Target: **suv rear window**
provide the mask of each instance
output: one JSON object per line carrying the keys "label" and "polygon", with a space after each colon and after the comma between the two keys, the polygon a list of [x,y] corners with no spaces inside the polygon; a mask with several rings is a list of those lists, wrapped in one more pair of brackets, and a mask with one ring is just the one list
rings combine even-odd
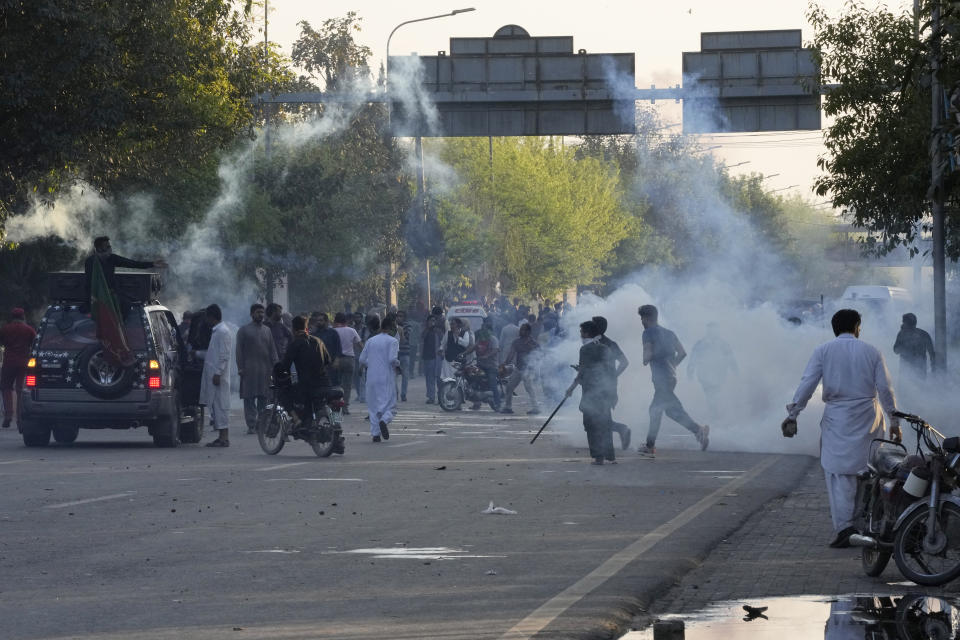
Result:
{"label": "suv rear window", "polygon": [[[40,349],[47,351],[79,351],[91,344],[97,343],[95,322],[89,314],[73,310],[52,310],[47,313],[45,326],[41,333]],[[127,316],[124,325],[129,348],[134,351],[146,350],[146,338],[140,311],[134,308]]]}

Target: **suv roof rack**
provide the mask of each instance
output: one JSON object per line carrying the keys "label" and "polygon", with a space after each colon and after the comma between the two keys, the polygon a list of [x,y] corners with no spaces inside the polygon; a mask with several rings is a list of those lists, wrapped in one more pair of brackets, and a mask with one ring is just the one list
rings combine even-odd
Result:
{"label": "suv roof rack", "polygon": [[[162,288],[162,282],[158,274],[149,272],[137,271],[118,271],[114,274],[116,291],[129,301],[148,304],[157,300],[159,292]],[[86,285],[86,274],[81,271],[62,271],[48,273],[50,299],[63,303],[75,303],[84,304],[88,303]]]}

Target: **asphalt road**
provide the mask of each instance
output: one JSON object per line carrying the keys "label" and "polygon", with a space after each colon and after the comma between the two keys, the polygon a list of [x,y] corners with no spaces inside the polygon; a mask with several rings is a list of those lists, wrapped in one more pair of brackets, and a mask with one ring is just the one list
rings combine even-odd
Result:
{"label": "asphalt road", "polygon": [[[811,457],[701,452],[679,437],[683,429],[665,425],[659,457],[653,461],[625,451],[619,465],[590,466],[585,447],[548,432],[533,446],[527,444],[539,423],[526,417],[523,396],[515,402],[516,416],[499,416],[489,411],[445,413],[419,402],[404,403],[388,442],[372,444],[358,403],[346,421],[347,455],[318,460],[303,442],[289,443],[278,456],[263,455],[254,437],[235,427],[229,450],[187,445],[171,450],[155,449],[145,431],[82,431],[75,445],[24,449],[15,430],[0,431],[0,637],[9,640],[47,638],[219,638],[348,639],[423,638],[463,639],[612,637],[628,628],[632,616],[686,572],[767,500],[788,492],[812,462]],[[519,512],[515,515],[482,515],[489,502]],[[422,384],[413,383],[410,399],[422,398]]]}

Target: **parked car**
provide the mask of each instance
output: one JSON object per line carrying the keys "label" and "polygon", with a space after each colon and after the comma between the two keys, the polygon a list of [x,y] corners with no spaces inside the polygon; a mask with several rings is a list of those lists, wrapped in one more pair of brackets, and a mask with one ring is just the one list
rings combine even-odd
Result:
{"label": "parked car", "polygon": [[127,367],[115,366],[109,362],[98,339],[94,320],[89,313],[83,273],[51,273],[51,289],[55,302],[45,311],[32,351],[21,401],[22,411],[21,433],[25,446],[47,446],[51,436],[60,444],[76,441],[80,429],[126,429],[146,427],[156,446],[171,447],[200,441],[203,428],[203,410],[199,405],[199,388],[202,363],[190,362],[173,313],[155,299],[159,286],[155,274],[141,273],[116,273],[117,288],[123,290],[128,304],[123,323],[128,345],[135,357],[135,363]]}

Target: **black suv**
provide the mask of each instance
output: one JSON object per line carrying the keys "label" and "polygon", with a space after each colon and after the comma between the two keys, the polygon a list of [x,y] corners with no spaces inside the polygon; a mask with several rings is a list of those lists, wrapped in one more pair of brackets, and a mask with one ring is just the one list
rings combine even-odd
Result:
{"label": "black suv", "polygon": [[76,441],[80,428],[102,428],[126,429],[146,426],[156,446],[174,447],[182,442],[195,443],[201,440],[203,425],[203,411],[199,404],[200,368],[187,362],[187,353],[173,314],[153,297],[159,289],[157,276],[147,273],[116,273],[116,283],[127,299],[124,327],[128,344],[137,361],[130,367],[115,367],[107,361],[97,335],[95,322],[88,311],[84,273],[51,273],[52,304],[44,315],[32,350],[22,401],[21,433],[26,446],[47,446],[51,435],[59,444]]}

